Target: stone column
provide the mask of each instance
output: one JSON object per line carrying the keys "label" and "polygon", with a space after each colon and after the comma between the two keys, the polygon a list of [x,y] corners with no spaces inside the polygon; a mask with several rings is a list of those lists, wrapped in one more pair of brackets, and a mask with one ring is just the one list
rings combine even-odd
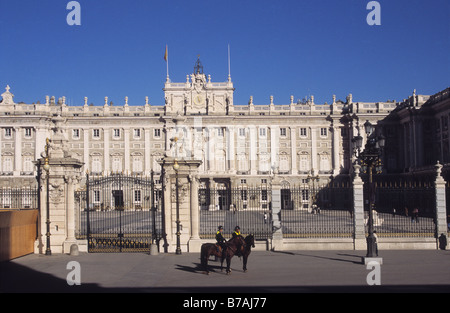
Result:
{"label": "stone column", "polygon": [[354,250],[364,250],[367,248],[366,243],[365,233],[364,216],[364,205],[363,186],[363,182],[360,176],[360,164],[354,164],[353,193],[353,212],[354,234]]}
{"label": "stone column", "polygon": [[281,214],[281,185],[280,181],[278,177],[274,176],[272,179],[272,190],[271,201],[272,227],[273,234],[272,239],[272,245],[271,249],[279,251],[282,251],[284,246],[283,241],[282,227]]}
{"label": "stone column", "polygon": [[333,175],[337,175],[339,174],[340,166],[339,158],[340,144],[340,138],[339,127],[335,126],[333,128],[333,154]]}
{"label": "stone column", "polygon": [[[199,252],[200,248],[199,229],[198,225],[199,221],[198,190],[197,184],[194,180],[201,162],[200,160],[184,159],[177,159],[173,157],[166,157],[159,162],[163,169],[165,178],[164,183],[164,206],[163,211],[165,223],[164,225],[165,241],[166,246],[164,252],[175,252],[177,247],[177,201],[178,199],[179,221],[181,226],[179,235],[180,239],[180,247],[182,252]],[[178,170],[174,169],[175,160],[178,165]],[[178,198],[177,195],[177,188],[176,181],[178,177]]]}
{"label": "stone column", "polygon": [[200,239],[199,234],[199,213],[198,190],[198,177],[195,175],[190,174],[192,175],[189,175],[190,187],[190,198],[191,220],[191,236],[190,240],[198,240]]}
{"label": "stone column", "polygon": [[15,134],[14,155],[15,156],[14,163],[14,176],[20,176],[20,174],[22,170],[22,136],[23,132],[21,127],[15,129]]}
{"label": "stone column", "polygon": [[250,171],[251,175],[257,175],[257,161],[259,161],[257,155],[257,143],[256,128],[257,127],[251,126],[247,129],[249,129],[249,133],[250,157]]}
{"label": "stone column", "polygon": [[106,127],[103,131],[104,143],[104,147],[103,152],[104,150],[104,154],[103,159],[104,157],[103,166],[103,171],[105,174],[106,175],[111,172],[110,161],[110,141],[109,143],[110,135],[110,129],[106,129]]}
{"label": "stone column", "polygon": [[88,170],[91,171],[90,165],[89,150],[90,143],[89,138],[92,131],[93,130],[88,128],[83,130],[83,143],[84,149],[83,147],[83,152],[84,158],[83,156],[84,164],[84,171]]}
{"label": "stone column", "polygon": [[315,172],[318,168],[317,159],[317,142],[316,138],[317,138],[316,128],[314,127],[310,127],[311,139],[311,167]]}
{"label": "stone column", "polygon": [[144,171],[145,173],[149,173],[150,172],[152,168],[151,150],[151,130],[149,129],[144,129]]}
{"label": "stone column", "polygon": [[66,217],[67,215],[66,226],[67,231],[66,233],[67,237],[64,243],[63,251],[66,252],[70,251],[70,247],[74,244],[78,244],[75,235],[75,199],[74,194],[75,190],[75,186],[80,176],[76,176],[77,172],[75,175],[71,174],[65,176],[65,182],[67,187],[67,191],[66,198],[67,198],[66,205]]}
{"label": "stone column", "polygon": [[439,248],[439,237],[443,235],[443,236],[448,237],[448,229],[446,215],[446,192],[445,181],[441,175],[441,171],[443,166],[438,162],[435,166],[436,173],[435,186],[436,215],[436,233],[438,242],[437,243]]}
{"label": "stone column", "polygon": [[124,158],[125,164],[124,169],[126,173],[131,172],[130,163],[130,129],[126,128],[127,129],[123,129],[124,139]]}
{"label": "stone column", "polygon": [[235,159],[235,144],[234,140],[235,136],[235,128],[231,126],[227,126],[227,161],[229,165],[229,169],[232,174],[234,174],[236,170]]}
{"label": "stone column", "polygon": [[297,130],[295,127],[291,127],[291,174],[297,175],[298,174],[297,165],[297,145],[296,136]]}

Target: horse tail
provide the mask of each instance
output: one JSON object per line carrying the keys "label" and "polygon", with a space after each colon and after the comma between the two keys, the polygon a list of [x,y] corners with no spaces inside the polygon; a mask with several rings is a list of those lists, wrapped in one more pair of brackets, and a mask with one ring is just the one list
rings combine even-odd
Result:
{"label": "horse tail", "polygon": [[204,243],[201,247],[201,257],[200,255],[201,260],[201,264],[204,268],[206,266],[207,254],[207,250],[205,245]]}

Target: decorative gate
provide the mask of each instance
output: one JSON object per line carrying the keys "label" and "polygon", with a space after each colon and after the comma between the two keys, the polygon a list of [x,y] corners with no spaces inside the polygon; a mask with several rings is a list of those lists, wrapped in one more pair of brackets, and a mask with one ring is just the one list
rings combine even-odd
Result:
{"label": "decorative gate", "polygon": [[80,203],[78,236],[88,238],[88,252],[148,252],[151,246],[162,238],[162,218],[160,201],[161,197],[161,190],[155,187],[153,176],[147,177],[118,174],[113,174],[109,176],[91,177],[87,174],[86,179],[86,192],[78,192],[77,197]]}

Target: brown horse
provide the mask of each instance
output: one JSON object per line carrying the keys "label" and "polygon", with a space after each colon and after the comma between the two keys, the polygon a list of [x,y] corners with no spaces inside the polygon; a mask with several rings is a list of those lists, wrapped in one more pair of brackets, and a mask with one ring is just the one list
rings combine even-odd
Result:
{"label": "brown horse", "polygon": [[208,261],[210,256],[213,255],[221,259],[221,268],[222,270],[224,258],[222,256],[222,247],[219,246],[219,249],[216,243],[206,243],[201,246],[201,264],[206,274],[209,274],[208,265]]}
{"label": "brown horse", "polygon": [[[254,236],[251,234],[244,239],[241,237],[236,237],[229,241],[227,245],[227,248],[223,257],[227,260],[227,265],[226,272],[228,276],[231,272],[230,266],[231,264],[231,259],[234,255],[243,256],[243,268],[244,272],[247,272],[247,264],[248,256],[250,255],[252,247],[255,248]],[[223,263],[223,258],[222,261]]]}

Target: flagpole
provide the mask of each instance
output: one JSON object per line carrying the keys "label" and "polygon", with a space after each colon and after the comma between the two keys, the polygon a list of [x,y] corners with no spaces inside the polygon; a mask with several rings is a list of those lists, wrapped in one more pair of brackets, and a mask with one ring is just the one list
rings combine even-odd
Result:
{"label": "flagpole", "polygon": [[166,49],[164,57],[165,61],[166,61],[167,75],[166,81],[168,82],[169,80],[169,63],[168,59],[169,61],[168,54],[168,48],[166,44]]}
{"label": "flagpole", "polygon": [[231,78],[231,73],[230,58],[230,46],[228,43],[228,79],[230,82]]}

